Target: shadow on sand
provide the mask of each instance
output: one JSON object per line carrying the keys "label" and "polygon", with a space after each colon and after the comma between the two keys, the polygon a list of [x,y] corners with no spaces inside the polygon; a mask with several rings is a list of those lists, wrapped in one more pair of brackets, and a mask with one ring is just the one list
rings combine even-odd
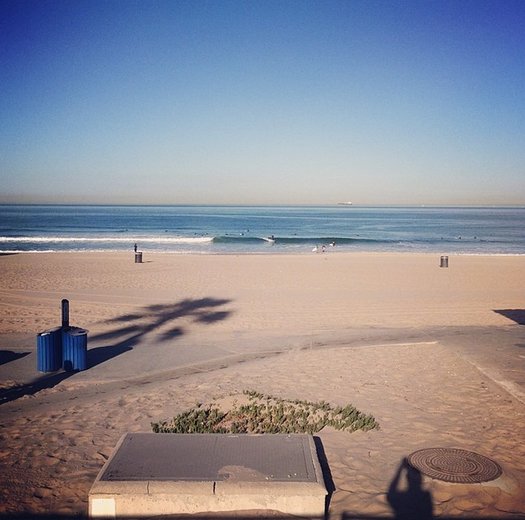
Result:
{"label": "shadow on sand", "polygon": [[21,352],[23,353],[6,350],[0,350],[0,365],[2,365],[16,360],[24,357],[30,354],[30,352]]}
{"label": "shadow on sand", "polygon": [[168,341],[183,335],[184,331],[179,325],[173,322],[182,317],[190,317],[196,322],[202,324],[211,324],[225,319],[230,315],[231,311],[217,309],[231,301],[224,299],[203,298],[194,300],[187,299],[173,304],[155,304],[147,306],[135,313],[127,314],[110,319],[107,323],[115,325],[114,329],[91,337],[91,339],[99,341],[116,340],[117,344],[112,346],[121,346],[132,347],[138,344],[146,334],[164,329],[156,338],[156,341]]}
{"label": "shadow on sand", "polygon": [[387,499],[389,504],[393,511],[395,520],[431,520],[433,517],[433,503],[431,493],[422,488],[422,476],[419,470],[413,467],[408,463],[407,459],[403,459],[396,472],[390,484],[387,494]]}
{"label": "shadow on sand", "polygon": [[[435,517],[441,520],[512,520],[525,520],[525,516],[468,516],[463,515],[459,516],[443,516]],[[404,518],[400,516],[385,516],[369,515],[351,514],[343,513],[340,520],[391,520],[393,519]]]}
{"label": "shadow on sand", "polygon": [[494,312],[498,313],[520,325],[525,325],[525,309],[502,309],[500,310],[494,310]]}
{"label": "shadow on sand", "polygon": [[61,372],[63,371],[44,375],[28,383],[3,389],[0,389],[0,405],[10,402],[29,395],[33,395],[42,390],[54,387],[56,385],[72,376],[76,372]]}
{"label": "shadow on sand", "polygon": [[[89,369],[127,352],[133,349],[147,333],[158,331],[162,327],[166,329],[155,338],[156,341],[168,341],[181,336],[185,333],[182,328],[173,322],[182,317],[192,317],[195,322],[206,325],[225,319],[232,313],[218,308],[231,301],[223,299],[204,298],[195,300],[185,300],[172,304],[157,304],[146,306],[137,313],[124,315],[113,318],[107,322],[115,325],[114,329],[106,333],[90,336],[90,341],[107,341],[115,340],[113,344],[98,347],[87,350],[87,368]],[[49,374],[44,374],[28,383],[0,390],[0,405],[18,399],[27,395],[33,395],[42,390],[50,388],[75,375],[77,371],[62,371]],[[5,354],[6,363],[18,358],[9,359],[10,354]],[[10,353],[21,358],[25,353],[19,355]],[[6,353],[11,351],[0,351]]]}
{"label": "shadow on sand", "polygon": [[323,475],[325,486],[327,491],[327,495],[325,501],[325,518],[328,518],[328,515],[331,497],[336,489],[328,462],[321,439],[317,436],[313,437],[319,462]]}

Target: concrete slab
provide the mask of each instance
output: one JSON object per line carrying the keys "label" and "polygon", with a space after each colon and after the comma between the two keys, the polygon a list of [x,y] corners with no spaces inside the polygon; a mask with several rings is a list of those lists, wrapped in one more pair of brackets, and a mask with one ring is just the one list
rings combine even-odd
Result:
{"label": "concrete slab", "polygon": [[270,510],[316,518],[324,518],[327,491],[312,436],[299,434],[285,435],[182,434],[128,433],[121,438],[113,454],[99,473],[89,493],[89,516],[111,518],[213,512],[236,512],[246,510]]}

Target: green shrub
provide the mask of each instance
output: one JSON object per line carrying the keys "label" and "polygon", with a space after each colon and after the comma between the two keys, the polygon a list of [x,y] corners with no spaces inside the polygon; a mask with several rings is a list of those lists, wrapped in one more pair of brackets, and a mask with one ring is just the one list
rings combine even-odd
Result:
{"label": "green shrub", "polygon": [[368,431],[380,427],[374,417],[364,414],[351,405],[333,407],[325,401],[316,403],[296,400],[292,401],[262,394],[255,391],[244,391],[243,395],[247,396],[248,402],[240,405],[234,404],[230,410],[223,411],[215,404],[207,405],[199,404],[194,408],[178,415],[170,420],[151,423],[153,431],[157,433],[302,433],[314,434],[328,426],[340,430],[352,432],[358,430]]}

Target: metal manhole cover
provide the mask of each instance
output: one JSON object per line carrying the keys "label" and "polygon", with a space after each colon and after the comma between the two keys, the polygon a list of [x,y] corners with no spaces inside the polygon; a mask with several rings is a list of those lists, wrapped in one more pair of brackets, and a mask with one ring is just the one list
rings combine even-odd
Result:
{"label": "metal manhole cover", "polygon": [[502,472],[501,467],[494,461],[477,453],[460,449],[450,448],[430,448],[417,451],[408,456],[408,461],[411,466],[417,469],[422,473],[432,478],[444,481],[456,483],[477,483],[490,481],[499,477]]}

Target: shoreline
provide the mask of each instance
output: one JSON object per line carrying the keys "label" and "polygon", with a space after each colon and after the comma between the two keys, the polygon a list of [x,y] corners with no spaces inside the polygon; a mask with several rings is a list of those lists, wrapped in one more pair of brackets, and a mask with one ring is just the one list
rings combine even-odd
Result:
{"label": "shoreline", "polygon": [[[326,255],[418,255],[441,256],[469,256],[504,257],[508,256],[513,257],[525,257],[525,252],[519,253],[505,253],[441,251],[430,252],[426,251],[381,251],[363,250],[351,251],[347,249],[343,250],[335,248],[328,248],[325,252],[315,252],[311,250],[305,251],[289,251],[275,252],[263,251],[259,252],[249,251],[237,251],[227,252],[223,251],[211,252],[181,251],[149,251],[145,249],[138,251],[148,255],[152,255],[211,256],[295,256]],[[65,254],[76,254],[80,255],[89,254],[119,254],[134,255],[134,251],[112,250],[91,250],[87,251],[73,250],[46,250],[38,251],[34,250],[32,251],[0,251],[0,256],[18,255]]]}

